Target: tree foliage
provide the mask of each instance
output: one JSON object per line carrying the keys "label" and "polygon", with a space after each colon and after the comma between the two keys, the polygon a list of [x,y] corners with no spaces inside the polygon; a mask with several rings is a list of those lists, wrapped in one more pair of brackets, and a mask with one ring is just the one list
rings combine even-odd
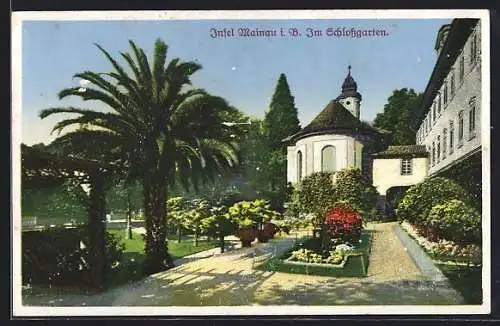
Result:
{"label": "tree foliage", "polygon": [[[86,223],[88,218],[87,210],[87,206],[76,198],[74,192],[79,190],[71,187],[66,183],[58,186],[47,188],[40,188],[22,189],[21,199],[22,209],[22,217],[37,217],[37,224],[53,224],[57,225],[71,222],[80,223]],[[78,196],[87,196],[80,187]]]}
{"label": "tree foliage", "polygon": [[220,97],[212,95],[201,89],[193,88],[191,81],[193,74],[202,69],[200,64],[193,62],[185,62],[176,57],[167,63],[167,45],[158,38],[155,43],[151,63],[143,50],[130,40],[130,52],[119,53],[131,74],[101,46],[96,45],[112,65],[114,71],[103,73],[84,71],[73,76],[89,81],[89,86],[64,89],[59,94],[60,99],[75,95],[85,101],[98,101],[110,110],[100,111],[71,107],[59,107],[42,110],[39,117],[44,118],[56,114],[68,114],[73,117],[57,122],[52,131],[62,132],[70,125],[78,128],[59,136],[56,142],[68,144],[70,148],[82,147],[89,148],[105,147],[103,159],[119,163],[123,168],[127,180],[140,180],[143,188],[143,204],[146,224],[145,267],[146,273],[154,273],[173,266],[166,244],[166,205],[165,200],[168,196],[168,187],[180,182],[186,188],[198,186],[232,169],[238,162],[236,139],[240,133],[240,126],[229,126],[223,123],[237,116],[236,110]]}
{"label": "tree foliage", "polygon": [[481,215],[474,209],[460,200],[452,199],[452,200],[433,206],[429,213],[427,220],[429,227],[436,238],[449,240],[459,244],[481,244]]}
{"label": "tree foliage", "polygon": [[244,201],[236,203],[229,208],[229,214],[236,223],[240,228],[248,227],[253,228],[257,228],[261,227],[263,223],[270,221],[275,218],[279,217],[279,213],[272,209],[269,201],[261,199],[257,199],[253,201]]}
{"label": "tree foliage", "polygon": [[254,144],[257,144],[258,156],[260,161],[256,179],[258,183],[260,195],[271,200],[273,207],[281,211],[286,200],[286,188],[287,184],[286,175],[286,144],[282,141],[287,137],[300,131],[300,125],[297,110],[286,76],[282,73],[278,79],[270,105],[263,122],[262,135],[256,135]]}
{"label": "tree foliage", "polygon": [[384,107],[383,113],[378,113],[374,120],[374,126],[392,132],[393,140],[393,145],[406,145],[415,144],[416,131],[411,127],[414,117],[414,113],[422,102],[423,93],[417,94],[413,89],[403,88],[394,91],[389,97]]}
{"label": "tree foliage", "polygon": [[295,201],[292,205],[291,209],[295,209],[301,214],[310,214],[314,216],[312,222],[315,229],[319,229],[323,224],[326,213],[334,205],[336,196],[335,188],[333,182],[333,173],[327,172],[315,172],[302,179],[302,180],[296,189],[294,197]]}
{"label": "tree foliage", "polygon": [[265,133],[267,138],[267,142],[270,150],[274,150],[283,149],[283,139],[299,131],[300,129],[300,123],[298,119],[298,113],[286,76],[282,73],[279,77],[270,105],[269,110],[266,114],[264,122],[265,122]]}
{"label": "tree foliage", "polygon": [[428,218],[430,210],[436,205],[443,204],[447,201],[454,199],[464,201],[468,206],[470,202],[469,196],[461,186],[452,180],[441,177],[431,177],[420,183],[409,188],[405,193],[398,205],[397,212],[398,219],[407,220],[412,223],[418,224],[423,223]]}
{"label": "tree foliage", "polygon": [[339,200],[348,202],[354,209],[362,215],[364,219],[370,219],[370,215],[375,207],[378,195],[375,187],[364,177],[359,169],[355,168],[347,168],[336,172],[335,177],[336,181],[335,188],[336,199]]}

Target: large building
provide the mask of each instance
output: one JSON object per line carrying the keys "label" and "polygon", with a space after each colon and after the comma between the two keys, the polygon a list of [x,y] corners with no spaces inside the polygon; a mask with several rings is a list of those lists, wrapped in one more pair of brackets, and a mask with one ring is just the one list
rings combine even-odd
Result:
{"label": "large building", "polygon": [[442,26],[438,33],[435,46],[437,61],[425,90],[422,104],[416,118],[416,144],[425,145],[430,155],[429,164],[429,175],[433,176],[441,173],[448,169],[481,152],[481,57],[480,52],[481,44],[479,19],[456,19],[450,24]]}
{"label": "large building", "polygon": [[372,161],[371,154],[384,149],[387,134],[376,129],[359,119],[362,96],[357,90],[357,84],[351,75],[349,65],[349,71],[342,85],[340,95],[329,102],[326,106],[312,122],[295,134],[288,137],[285,141],[289,142],[287,158],[287,180],[293,184],[299,182],[302,178],[315,172],[324,171],[332,172],[349,167],[358,167],[370,181],[372,177]]}
{"label": "large building", "polygon": [[331,101],[312,122],[296,134],[285,139],[289,142],[287,160],[287,180],[293,184],[297,183],[305,176],[318,171],[336,171],[348,167],[357,167],[375,186],[379,194],[379,208],[385,211],[388,207],[386,197],[391,190],[400,195],[407,187],[423,181],[426,177],[439,175],[455,179],[476,196],[481,196],[481,82],[480,27],[478,19],[454,19],[452,23],[442,26],[438,32],[435,47],[437,61],[424,92],[422,104],[415,114],[416,145],[404,146],[387,146],[391,136],[359,120],[360,108],[362,96],[357,91],[357,84],[349,72],[342,85],[342,93]]}

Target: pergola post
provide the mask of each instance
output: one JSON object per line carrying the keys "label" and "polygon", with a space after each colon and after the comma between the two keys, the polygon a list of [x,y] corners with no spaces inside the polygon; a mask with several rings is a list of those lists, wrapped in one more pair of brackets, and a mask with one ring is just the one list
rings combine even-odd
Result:
{"label": "pergola post", "polygon": [[90,181],[89,205],[88,214],[89,249],[90,279],[91,286],[98,291],[102,290],[105,284],[106,260],[105,229],[106,229],[105,204],[104,177],[97,171],[93,171],[89,173]]}

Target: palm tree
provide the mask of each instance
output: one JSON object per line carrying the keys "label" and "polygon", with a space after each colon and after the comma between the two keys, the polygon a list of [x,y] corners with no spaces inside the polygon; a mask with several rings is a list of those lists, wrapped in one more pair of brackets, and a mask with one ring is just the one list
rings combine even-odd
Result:
{"label": "palm tree", "polygon": [[118,163],[124,167],[124,179],[129,180],[141,180],[143,187],[143,200],[146,228],[145,249],[146,255],[145,270],[148,275],[174,266],[166,245],[166,199],[170,188],[177,182],[188,188],[213,179],[234,167],[238,161],[236,140],[242,129],[236,125],[224,123],[241,118],[241,114],[223,99],[191,86],[191,76],[202,68],[196,62],[183,62],[177,57],[166,64],[168,46],[158,38],[155,43],[153,63],[151,67],[143,50],[130,40],[131,52],[120,53],[130,70],[130,75],[102,46],[96,45],[111,63],[115,71],[108,73],[96,73],[89,71],[75,74],[73,78],[80,78],[88,81],[90,86],[64,89],[59,94],[60,99],[75,95],[85,101],[97,101],[106,105],[109,110],[101,111],[71,107],[49,108],[41,111],[40,118],[60,113],[77,115],[58,122],[52,130],[60,132],[68,126],[81,127],[58,137],[57,142],[68,142],[77,146],[106,146],[109,155],[107,159]]}

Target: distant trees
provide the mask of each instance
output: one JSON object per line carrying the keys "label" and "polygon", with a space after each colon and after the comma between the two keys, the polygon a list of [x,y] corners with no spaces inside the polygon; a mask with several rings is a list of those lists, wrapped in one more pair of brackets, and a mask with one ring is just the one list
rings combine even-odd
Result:
{"label": "distant trees", "polygon": [[384,107],[383,113],[378,113],[375,118],[373,125],[378,128],[384,129],[392,132],[393,140],[393,145],[408,145],[415,144],[415,139],[416,133],[411,126],[414,112],[421,103],[423,95],[422,93],[417,94],[413,89],[403,88],[395,91],[390,95]]}

